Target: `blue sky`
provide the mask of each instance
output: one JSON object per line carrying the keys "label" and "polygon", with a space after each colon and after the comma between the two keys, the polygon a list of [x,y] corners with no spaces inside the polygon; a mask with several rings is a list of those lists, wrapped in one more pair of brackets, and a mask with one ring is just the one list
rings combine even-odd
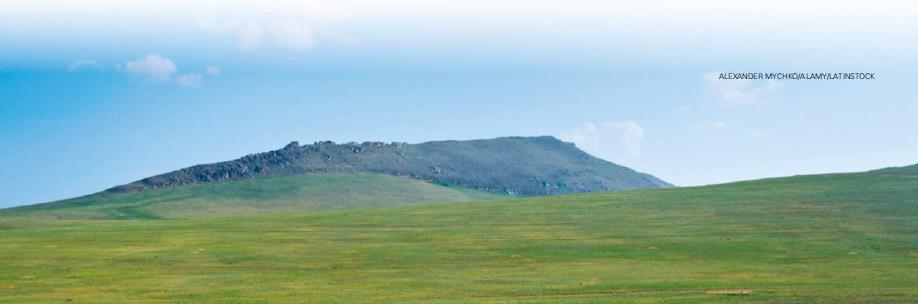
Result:
{"label": "blue sky", "polygon": [[[678,185],[696,185],[787,175],[861,170],[918,163],[918,107],[914,71],[918,70],[918,9],[904,1],[778,1],[744,6],[727,1],[650,1],[632,2],[557,0],[505,1],[56,1],[40,0],[22,4],[5,4],[0,17],[0,121],[0,207],[47,201],[86,194],[145,177],[200,163],[215,162],[282,147],[289,141],[421,141],[524,135],[555,135],[601,157],[655,175]],[[710,79],[715,72],[872,72],[876,81],[721,81]]]}

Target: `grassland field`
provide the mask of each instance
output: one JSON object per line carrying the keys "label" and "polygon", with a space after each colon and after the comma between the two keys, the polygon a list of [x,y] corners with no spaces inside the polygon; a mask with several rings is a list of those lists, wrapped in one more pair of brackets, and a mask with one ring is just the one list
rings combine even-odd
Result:
{"label": "grassland field", "polygon": [[918,169],[911,168],[860,173],[792,177],[701,187],[521,198],[428,205],[340,208],[197,217],[192,213],[170,216],[149,205],[156,218],[112,219],[101,205],[85,204],[53,217],[42,216],[54,208],[16,209],[0,212],[0,303],[485,303],[903,303],[918,302]]}

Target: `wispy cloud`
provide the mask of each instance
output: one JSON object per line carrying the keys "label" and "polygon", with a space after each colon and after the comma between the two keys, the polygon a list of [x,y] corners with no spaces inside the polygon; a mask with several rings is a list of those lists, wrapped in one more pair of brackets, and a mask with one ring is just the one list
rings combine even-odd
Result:
{"label": "wispy cloud", "polygon": [[88,59],[79,59],[74,61],[68,65],[68,71],[73,72],[83,70],[88,70],[103,71],[105,66],[101,64],[94,60]]}
{"label": "wispy cloud", "polygon": [[772,100],[776,99],[775,93],[779,91],[782,87],[781,83],[771,80],[750,80],[746,79],[736,80],[726,80],[718,79],[719,73],[710,73],[705,76],[705,82],[709,89],[713,92],[720,103],[725,106],[733,107],[765,104]]}
{"label": "wispy cloud", "polygon": [[697,131],[707,131],[723,129],[729,125],[727,123],[720,121],[708,121],[706,122],[702,122],[691,126],[691,129]]}
{"label": "wispy cloud", "polygon": [[316,44],[316,35],[311,24],[305,20],[292,19],[272,21],[253,21],[243,22],[236,20],[225,21],[221,22],[212,19],[199,22],[199,26],[203,31],[234,35],[239,49],[245,51],[250,51],[264,47],[278,47],[298,51],[307,50]]}
{"label": "wispy cloud", "polygon": [[203,76],[199,73],[187,73],[176,76],[175,80],[180,86],[187,87],[195,88],[203,86]]}
{"label": "wispy cloud", "polygon": [[259,5],[255,11],[263,10],[261,14],[254,15],[220,12],[216,12],[198,21],[198,28],[203,31],[220,35],[230,36],[234,38],[239,49],[245,51],[251,51],[263,48],[277,48],[296,51],[308,50],[316,45],[321,36],[324,40],[348,43],[352,44],[355,38],[338,33],[330,28],[337,24],[352,18],[355,7],[344,2],[308,0],[282,2],[273,7],[269,5]]}
{"label": "wispy cloud", "polygon": [[240,49],[245,50],[251,50],[260,47],[263,43],[265,32],[264,28],[259,23],[251,22],[244,24],[240,24],[236,22],[230,22],[223,25],[229,32],[235,32],[237,39],[237,43]]}
{"label": "wispy cloud", "polygon": [[750,132],[750,135],[755,138],[763,138],[770,137],[773,133],[769,131],[764,129],[755,129]]}
{"label": "wispy cloud", "polygon": [[558,136],[563,140],[572,142],[581,149],[595,156],[611,161],[621,163],[627,163],[641,157],[642,151],[642,144],[644,137],[644,129],[638,124],[631,121],[618,122],[617,121],[595,124],[591,122],[586,122],[580,127],[567,132]]}
{"label": "wispy cloud", "polygon": [[222,71],[220,67],[213,65],[207,66],[203,72],[187,72],[179,73],[179,67],[172,59],[152,53],[143,57],[132,61],[131,60],[118,67],[133,76],[155,82],[173,82],[181,87],[196,88],[203,86],[205,75],[210,76],[214,76],[221,75]]}
{"label": "wispy cloud", "polygon": [[218,76],[222,74],[222,70],[220,67],[212,65],[208,66],[207,65],[205,72],[208,76]]}
{"label": "wispy cloud", "polygon": [[286,21],[272,22],[268,27],[268,32],[276,42],[280,46],[295,50],[305,50],[311,47],[316,43],[313,31],[307,22],[300,20],[284,20]]}
{"label": "wispy cloud", "polygon": [[171,79],[173,74],[177,72],[178,68],[172,60],[156,54],[149,54],[144,57],[139,59],[127,62],[124,65],[124,70],[136,76],[148,79],[152,81],[167,81]]}

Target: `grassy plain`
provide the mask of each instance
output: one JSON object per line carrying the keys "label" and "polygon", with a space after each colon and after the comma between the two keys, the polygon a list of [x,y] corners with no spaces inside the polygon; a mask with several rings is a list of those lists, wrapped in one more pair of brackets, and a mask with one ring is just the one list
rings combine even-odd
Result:
{"label": "grassy plain", "polygon": [[609,303],[715,303],[719,302],[828,303],[918,302],[918,169],[909,168],[865,173],[791,177],[703,187],[635,191],[416,206],[327,209],[286,213],[181,219],[101,220],[51,220],[23,214],[0,214],[0,303],[154,303],[158,302],[251,303],[323,302],[336,303],[386,302],[395,303]]}

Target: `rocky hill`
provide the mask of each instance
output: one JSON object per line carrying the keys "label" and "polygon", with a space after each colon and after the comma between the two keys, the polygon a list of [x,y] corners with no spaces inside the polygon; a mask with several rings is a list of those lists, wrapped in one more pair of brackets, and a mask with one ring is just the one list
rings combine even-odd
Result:
{"label": "rocky hill", "polygon": [[372,172],[408,177],[439,184],[513,195],[543,195],[626,190],[630,189],[671,187],[671,185],[657,178],[592,156],[567,143],[550,136],[537,137],[510,137],[482,140],[456,141],[436,141],[417,144],[371,142],[338,144],[328,141],[305,145],[293,142],[279,150],[249,155],[235,160],[211,164],[199,165],[151,177],[107,190],[111,192],[134,192],[181,185],[217,182],[306,173],[327,173]]}

